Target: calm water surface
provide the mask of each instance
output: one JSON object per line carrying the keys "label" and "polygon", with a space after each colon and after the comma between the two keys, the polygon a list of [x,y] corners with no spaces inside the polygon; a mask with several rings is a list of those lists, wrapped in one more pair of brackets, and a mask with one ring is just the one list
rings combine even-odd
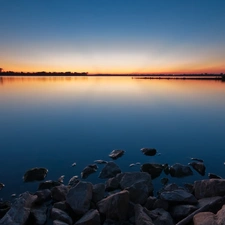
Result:
{"label": "calm water surface", "polygon": [[[225,177],[225,120],[225,82],[216,81],[172,80],[150,80],[132,79],[128,77],[57,77],[37,78],[9,77],[0,79],[0,149],[1,153],[0,162],[1,167],[0,174],[0,181],[6,185],[0,192],[0,198],[9,199],[12,193],[19,194],[27,190],[32,192],[36,190],[39,182],[23,183],[22,176],[27,169],[34,167],[46,167],[49,171],[46,179],[55,179],[65,174],[65,184],[73,175],[79,175],[83,168],[97,159],[111,160],[107,155],[114,149],[124,149],[126,152],[124,156],[115,161],[123,171],[140,171],[138,166],[130,168],[129,164],[137,162],[145,163],[149,162],[173,164],[177,162],[187,165],[191,157],[203,158],[206,166],[206,179],[208,171]],[[180,179],[168,177],[171,182],[176,182],[182,185],[185,182],[192,182],[197,179],[203,179],[195,170],[193,176]],[[150,157],[144,156],[139,150],[143,147],[155,147],[161,155]],[[105,181],[99,179],[98,175],[101,170],[102,166],[100,165],[97,173],[90,175],[86,180],[96,183]],[[166,176],[163,172],[161,177],[154,179],[155,190],[161,187],[160,179]],[[77,162],[77,167],[71,167],[72,162]]]}

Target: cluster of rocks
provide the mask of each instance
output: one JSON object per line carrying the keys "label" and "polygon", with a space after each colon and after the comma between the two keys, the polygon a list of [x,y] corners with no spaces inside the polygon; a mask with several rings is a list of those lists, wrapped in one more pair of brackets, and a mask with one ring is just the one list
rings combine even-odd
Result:
{"label": "cluster of rocks", "polygon": [[[105,164],[98,177],[106,180],[102,183],[94,184],[81,180],[76,176],[72,177],[66,186],[63,182],[64,175],[56,181],[49,180],[39,183],[38,190],[34,193],[25,192],[15,199],[13,203],[5,202],[0,202],[0,225],[25,225],[29,224],[40,225],[48,224],[59,225],[145,225],[171,225],[175,224],[180,225],[190,224],[199,225],[207,225],[211,224],[220,225],[225,224],[225,180],[212,174],[210,179],[195,181],[194,184],[186,184],[182,188],[173,183],[167,184],[169,178],[163,178],[164,187],[154,196],[152,180],[160,175],[163,170],[166,175],[170,174],[173,177],[182,177],[194,174],[189,166],[177,163],[171,166],[167,164],[156,164],[146,163],[141,165],[141,172],[122,172],[117,164],[113,161],[109,162],[97,159],[96,163]],[[48,170],[44,168],[33,168],[25,173],[23,178],[25,182],[37,180],[39,181],[45,179]],[[188,164],[201,175],[205,174],[205,167],[202,160],[194,159],[195,161]],[[89,164],[81,173],[81,178],[85,180],[91,173],[96,172],[98,168],[96,164]],[[109,154],[112,159],[116,159],[125,153],[121,150],[115,150]],[[156,149],[141,149],[144,155],[152,156],[156,154]]]}

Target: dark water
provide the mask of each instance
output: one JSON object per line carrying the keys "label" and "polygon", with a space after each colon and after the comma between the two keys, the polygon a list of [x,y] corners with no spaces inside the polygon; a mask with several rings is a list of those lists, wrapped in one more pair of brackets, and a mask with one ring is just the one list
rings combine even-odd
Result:
{"label": "dark water", "polygon": [[[34,167],[46,167],[49,171],[46,179],[55,179],[65,174],[65,184],[73,175],[79,175],[83,168],[97,159],[111,160],[107,155],[114,149],[124,149],[126,152],[124,156],[115,161],[123,171],[140,171],[138,166],[130,168],[129,164],[137,162],[173,163],[179,162],[183,164],[190,162],[190,157],[203,158],[206,166],[206,179],[208,171],[225,177],[225,168],[224,164],[225,158],[225,82],[215,81],[173,80],[148,80],[132,79],[128,77],[98,77],[24,78],[1,78],[0,87],[0,149],[1,153],[0,162],[1,167],[0,174],[0,181],[6,185],[0,192],[0,198],[9,199],[12,193],[19,194],[27,190],[32,192],[36,190],[39,182],[29,183],[23,183],[22,176],[27,169]],[[168,177],[170,181],[179,183],[192,182],[203,177],[194,171],[194,175],[181,179]],[[143,147],[155,147],[161,155],[150,157],[144,156],[139,150]],[[90,175],[86,180],[96,183],[105,181],[97,178],[102,166],[100,165],[97,173]],[[161,177],[154,180],[155,190],[161,187],[160,178],[167,176],[162,173]],[[77,162],[77,167],[71,167],[72,162]]]}

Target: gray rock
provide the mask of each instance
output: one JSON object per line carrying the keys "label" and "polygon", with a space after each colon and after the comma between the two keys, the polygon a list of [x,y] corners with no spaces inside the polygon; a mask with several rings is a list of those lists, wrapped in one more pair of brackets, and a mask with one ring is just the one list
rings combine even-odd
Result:
{"label": "gray rock", "polygon": [[105,186],[105,190],[108,191],[113,191],[120,188],[120,184],[117,178],[115,177],[111,178],[110,178],[106,181]]}
{"label": "gray rock", "polygon": [[106,219],[110,219],[122,221],[127,219],[128,210],[129,206],[129,192],[125,190],[112,195],[111,195],[97,203],[97,207],[98,207],[100,213],[106,215]]}
{"label": "gray rock", "polygon": [[67,225],[69,224],[58,220],[54,220],[53,223],[53,225]]}
{"label": "gray rock", "polygon": [[191,165],[193,168],[194,169],[201,175],[204,176],[205,174],[205,169],[206,169],[204,164],[202,163],[204,162],[192,162],[188,164]]}
{"label": "gray rock", "polygon": [[68,185],[71,186],[75,186],[80,180],[79,181],[78,176],[74,176],[69,180]]}
{"label": "gray rock", "polygon": [[37,204],[42,204],[47,201],[51,200],[51,191],[48,189],[43,189],[45,190],[40,190],[36,192],[35,191],[35,195],[37,195],[37,198],[35,202]]}
{"label": "gray rock", "polygon": [[135,212],[135,224],[138,225],[154,225],[151,218],[150,217],[146,212],[143,207],[139,204],[136,204],[134,208]]}
{"label": "gray rock", "polygon": [[175,205],[177,206],[172,206],[170,210],[170,212],[171,216],[175,219],[173,220],[179,221],[186,217],[193,212],[198,209],[198,207],[191,205]]}
{"label": "gray rock", "polygon": [[193,204],[197,204],[197,200],[194,195],[190,194],[192,193],[186,192],[187,191],[180,189],[176,189],[178,190],[170,191],[164,191],[161,193],[160,194],[160,198],[169,202],[173,202],[178,203],[178,202],[182,203]]}
{"label": "gray rock", "polygon": [[100,215],[98,211],[93,209],[89,210],[85,215],[84,213],[83,217],[76,222],[75,225],[100,225],[101,223],[100,219]]}
{"label": "gray rock", "polygon": [[47,215],[46,213],[47,211],[47,207],[45,205],[41,205],[43,206],[32,208],[31,210],[31,214],[34,216],[35,220],[35,224],[38,225],[44,225],[47,219]]}
{"label": "gray rock", "polygon": [[30,209],[34,203],[37,198],[37,196],[36,195],[32,195],[27,192],[21,194],[19,198],[16,198],[11,208],[10,209],[0,221],[0,224],[3,225],[10,225],[8,224],[17,225],[25,225],[27,222],[30,215]]}
{"label": "gray rock", "polygon": [[225,194],[225,179],[211,179],[209,180],[205,180],[195,181],[194,183],[195,195],[197,199],[209,197],[218,196],[224,196]]}
{"label": "gray rock", "polygon": [[38,189],[38,190],[51,189],[56,186],[62,185],[61,184],[61,183],[57,181],[48,180],[44,182],[42,182],[40,183]]}
{"label": "gray rock", "polygon": [[56,208],[61,210],[67,212],[68,208],[68,204],[64,201],[60,201],[62,202],[58,202],[54,203],[53,208]]}
{"label": "gray rock", "polygon": [[156,177],[160,176],[161,172],[162,172],[164,167],[160,164],[146,163],[141,166],[141,170],[142,172],[146,172],[150,174],[152,179],[156,178]]}
{"label": "gray rock", "polygon": [[144,155],[151,156],[152,156],[156,155],[156,151],[157,153],[156,149],[152,148],[142,148],[141,151]]}
{"label": "gray rock", "polygon": [[103,199],[105,195],[105,184],[101,183],[93,185],[92,201],[95,203],[96,203]]}
{"label": "gray rock", "polygon": [[222,198],[219,196],[214,196],[216,197],[211,197],[199,199],[198,202],[197,207],[200,208],[210,204],[210,203],[220,199]]}
{"label": "gray rock", "polygon": [[188,166],[177,163],[173,165],[170,168],[170,175],[173,177],[183,177],[193,175],[193,173],[190,167]]}
{"label": "gray rock", "polygon": [[91,183],[85,182],[80,181],[77,185],[71,188],[68,193],[66,198],[66,202],[68,203],[75,213],[79,214],[83,214],[87,212],[89,210],[91,201],[92,199],[92,193],[93,187]]}
{"label": "gray rock", "polygon": [[173,191],[178,189],[180,188],[176,185],[178,184],[172,183],[170,184],[169,184],[165,186],[164,185],[163,191]]}
{"label": "gray rock", "polygon": [[152,217],[154,217],[153,221],[154,225],[174,225],[174,224],[173,220],[171,216],[168,212],[161,208],[158,208],[152,211],[151,212],[152,215],[155,215]]}
{"label": "gray rock", "polygon": [[70,225],[74,224],[73,223],[73,222],[70,216],[65,212],[61,210],[56,208],[52,208],[51,214],[51,218],[54,220],[58,220],[66,223]]}
{"label": "gray rock", "polygon": [[99,175],[99,178],[103,178],[102,179],[115,177],[118,173],[121,173],[121,171],[118,165],[117,166],[114,162],[110,161],[112,162],[108,162],[103,168]]}
{"label": "gray rock", "polygon": [[24,182],[40,181],[45,179],[46,176],[48,172],[49,171],[45,168],[36,168],[38,167],[30,169],[27,171],[26,171],[23,177]]}
{"label": "gray rock", "polygon": [[116,159],[122,156],[125,152],[124,150],[114,150],[109,154],[109,158],[110,157],[115,160]]}
{"label": "gray rock", "polygon": [[69,188],[68,187],[64,185],[60,185],[60,186],[53,187],[51,190],[52,198],[54,201],[62,201],[66,200],[66,196],[69,190]]}
{"label": "gray rock", "polygon": [[81,177],[82,179],[86,179],[89,175],[97,171],[97,167],[98,168],[96,164],[91,164],[87,166],[86,166],[81,173]]}

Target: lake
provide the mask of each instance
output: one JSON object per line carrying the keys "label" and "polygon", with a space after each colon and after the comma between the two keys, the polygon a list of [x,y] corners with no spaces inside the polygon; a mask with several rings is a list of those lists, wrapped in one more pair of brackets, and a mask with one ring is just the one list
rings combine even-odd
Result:
{"label": "lake", "polygon": [[[113,149],[122,149],[126,151],[124,155],[115,161],[123,171],[140,171],[140,166],[129,167],[130,163],[166,163],[173,164],[177,162],[187,165],[191,161],[189,157],[203,158],[206,168],[206,175],[203,177],[195,171],[193,176],[178,179],[168,176],[170,182],[175,182],[181,185],[186,182],[192,182],[198,179],[206,178],[209,172],[225,177],[225,82],[218,81],[196,80],[133,79],[129,77],[1,77],[0,82],[0,149],[1,153],[0,162],[1,167],[0,181],[6,185],[0,192],[0,197],[7,201],[13,193],[19,194],[27,190],[33,192],[37,189],[39,182],[24,183],[22,178],[26,170],[35,167],[45,167],[49,170],[46,180],[57,180],[61,175],[65,175],[64,183],[67,184],[70,178],[75,175],[80,175],[83,168],[97,159],[110,160],[108,156]],[[90,175],[86,180],[94,183],[105,182],[97,177],[103,166],[99,165],[98,171]],[[139,150],[144,147],[156,148],[158,152],[155,156],[145,156]],[[162,187],[160,179],[167,176],[163,173],[154,182],[155,192]],[[78,163],[76,167],[70,167],[74,162]]]}

